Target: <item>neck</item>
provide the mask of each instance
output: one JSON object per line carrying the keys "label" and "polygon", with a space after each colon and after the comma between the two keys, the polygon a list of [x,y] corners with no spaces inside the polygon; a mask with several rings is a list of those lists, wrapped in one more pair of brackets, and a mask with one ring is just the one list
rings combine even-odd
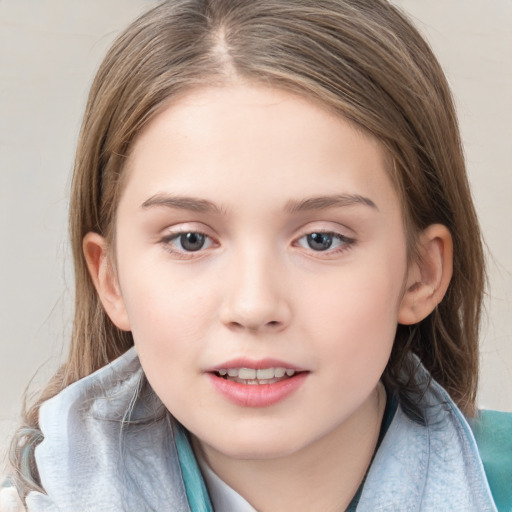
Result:
{"label": "neck", "polygon": [[362,482],[372,459],[377,443],[385,407],[386,399],[384,388],[380,383],[361,407],[341,425],[327,435],[296,452],[287,456],[273,459],[253,460],[235,459],[228,457],[201,443],[197,439],[193,439],[194,449],[201,450],[210,467],[219,477],[248,501],[256,509],[261,512],[267,512],[275,510],[293,510],[297,512],[314,510],[337,511],[346,509]]}

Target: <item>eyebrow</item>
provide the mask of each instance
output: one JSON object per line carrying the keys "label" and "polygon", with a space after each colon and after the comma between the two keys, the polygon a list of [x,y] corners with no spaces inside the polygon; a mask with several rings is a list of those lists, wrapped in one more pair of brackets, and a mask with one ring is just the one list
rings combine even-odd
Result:
{"label": "eyebrow", "polygon": [[200,199],[192,197],[180,196],[174,196],[163,194],[155,194],[141,204],[141,208],[148,208],[158,206],[162,206],[170,208],[189,210],[201,213],[211,213],[220,214],[224,211],[212,202],[204,199]]}
{"label": "eyebrow", "polygon": [[[300,200],[291,200],[286,203],[285,210],[292,214],[305,211],[320,210],[336,207],[350,206],[356,204],[364,205],[372,208],[378,210],[377,206],[370,198],[355,194],[339,194],[337,195],[313,197]],[[175,196],[164,194],[155,194],[142,203],[141,207],[145,209],[148,208],[161,206],[175,209],[181,209],[203,213],[224,214],[224,210],[213,202],[203,199],[185,196]]]}
{"label": "eyebrow", "polygon": [[352,205],[359,204],[367,206],[372,208],[378,210],[377,205],[369,198],[356,194],[336,194],[338,195],[312,197],[298,201],[289,201],[286,206],[286,210],[292,213],[315,210],[321,210],[336,207],[350,206]]}

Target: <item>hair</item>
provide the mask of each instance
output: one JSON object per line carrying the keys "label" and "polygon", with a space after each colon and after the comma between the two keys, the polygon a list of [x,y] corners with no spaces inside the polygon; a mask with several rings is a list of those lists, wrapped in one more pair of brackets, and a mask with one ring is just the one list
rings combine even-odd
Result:
{"label": "hair", "polygon": [[140,17],[118,37],[99,68],[88,99],[78,145],[71,192],[69,224],[75,271],[75,319],[68,358],[46,387],[35,404],[23,412],[23,425],[12,443],[11,458],[20,495],[25,496],[30,489],[41,489],[33,450],[42,437],[38,423],[39,405],[73,382],[92,373],[125,352],[134,343],[130,332],[119,331],[105,314],[88,273],[82,249],[82,239],[91,230],[104,236],[111,243],[115,237],[116,210],[123,184],[123,169],[136,135],[176,96],[197,87],[228,84],[238,80],[274,87],[302,95],[336,113],[379,140],[388,155],[390,175],[401,200],[411,259],[415,256],[416,235],[432,223],[444,224],[451,232],[454,247],[453,276],[444,299],[426,319],[412,327],[399,325],[390,359],[382,379],[387,387],[402,392],[412,383],[402,374],[410,353],[414,353],[466,414],[474,414],[478,369],[478,335],[485,276],[482,241],[466,175],[464,159],[453,101],[445,76],[427,43],[401,12],[385,0],[173,0],[164,2]]}

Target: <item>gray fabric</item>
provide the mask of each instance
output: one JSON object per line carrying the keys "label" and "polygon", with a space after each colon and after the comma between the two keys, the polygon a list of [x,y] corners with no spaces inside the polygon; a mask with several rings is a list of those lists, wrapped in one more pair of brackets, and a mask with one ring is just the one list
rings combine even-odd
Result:
{"label": "gray fabric", "polygon": [[70,386],[42,406],[40,412],[40,426],[45,438],[36,449],[35,455],[42,483],[49,497],[36,493],[29,494],[27,502],[29,512],[88,512],[155,511],[190,512],[168,414],[146,382],[135,351],[132,349],[109,366]]}
{"label": "gray fabric", "polygon": [[[472,432],[467,422],[444,389],[432,380],[428,392],[422,397],[420,405],[425,421],[424,425],[413,421],[399,408],[376,454],[368,474],[357,510],[358,512],[435,511],[466,512],[497,512]],[[418,360],[416,379],[424,385],[430,378]]]}
{"label": "gray fabric", "polygon": [[[36,459],[42,482],[48,496],[33,492],[27,498],[29,512],[92,512],[157,511],[189,512],[189,508],[176,450],[171,421],[163,406],[146,382],[135,352],[132,348],[124,356],[92,375],[72,385],[41,406],[40,423],[45,439],[36,449]],[[361,512],[407,512],[411,511],[490,512],[496,511],[475,442],[467,422],[442,388],[433,382],[421,403],[426,425],[411,420],[399,407],[374,459],[368,474],[357,510]],[[419,379],[427,380],[428,375],[418,366]],[[133,410],[127,417],[126,410]]]}

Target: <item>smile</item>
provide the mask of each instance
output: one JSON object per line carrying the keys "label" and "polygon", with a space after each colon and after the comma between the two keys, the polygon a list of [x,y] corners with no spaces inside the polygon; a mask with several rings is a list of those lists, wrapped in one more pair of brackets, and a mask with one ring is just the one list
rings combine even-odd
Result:
{"label": "smile", "polygon": [[268,359],[257,361],[252,361],[243,358],[224,363],[205,372],[214,388],[221,396],[237,406],[258,408],[271,406],[284,400],[298,390],[306,381],[311,371],[296,367],[283,361]]}
{"label": "smile", "polygon": [[273,384],[287,379],[294,376],[297,373],[296,370],[282,367],[272,367],[268,368],[257,369],[249,368],[239,368],[219,369],[216,373],[221,377],[227,380],[247,385],[258,385]]}

